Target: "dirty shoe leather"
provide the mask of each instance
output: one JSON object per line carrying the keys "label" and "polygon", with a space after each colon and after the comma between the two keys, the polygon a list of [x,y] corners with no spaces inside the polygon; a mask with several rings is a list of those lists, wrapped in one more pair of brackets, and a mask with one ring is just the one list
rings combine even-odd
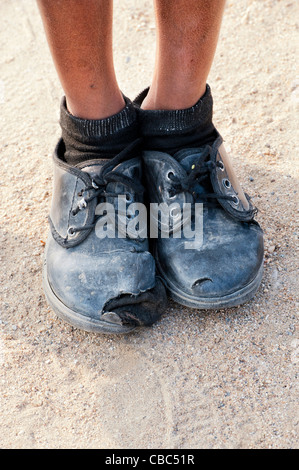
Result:
{"label": "dirty shoe leather", "polygon": [[156,280],[154,259],[148,250],[148,238],[131,238],[127,235],[113,238],[97,236],[96,225],[101,216],[97,214],[97,207],[100,202],[109,202],[117,208],[118,195],[126,195],[127,200],[142,202],[140,142],[136,141],[112,159],[87,161],[75,166],[68,165],[64,159],[65,146],[61,138],[54,152],[54,187],[52,205],[49,220],[51,229],[46,245],[43,279],[45,294],[50,304],[59,317],[76,327],[89,331],[108,333],[126,333],[139,326],[151,325],[161,317],[166,300],[165,290],[161,282]]}
{"label": "dirty shoe leather", "polygon": [[[147,182],[148,199],[152,203],[165,203],[169,206],[174,203],[178,205],[179,211],[170,211],[170,221],[171,229],[169,237],[153,239],[153,250],[158,271],[173,299],[183,305],[202,309],[230,307],[242,304],[253,296],[261,282],[263,266],[263,232],[254,218],[256,210],[252,205],[250,199],[242,190],[234,173],[224,147],[222,137],[218,133],[214,142],[198,148],[188,148],[178,151],[172,156],[165,152],[149,150],[143,152],[144,170]],[[181,215],[184,203],[191,203],[192,210],[191,217],[194,218],[194,203],[203,203],[202,219],[203,239],[194,249],[191,244],[195,238],[184,234]],[[191,226],[193,231],[196,223],[193,219]],[[158,228],[162,229],[160,221]]]}

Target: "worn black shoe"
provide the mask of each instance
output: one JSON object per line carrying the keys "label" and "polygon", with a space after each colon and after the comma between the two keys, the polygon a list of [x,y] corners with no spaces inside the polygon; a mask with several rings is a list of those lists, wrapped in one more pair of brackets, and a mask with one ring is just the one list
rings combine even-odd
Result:
{"label": "worn black shoe", "polygon": [[49,220],[51,229],[46,245],[43,277],[44,291],[50,304],[59,317],[76,327],[89,331],[108,333],[126,333],[137,327],[151,325],[161,317],[166,301],[165,289],[155,274],[155,262],[148,250],[148,238],[129,238],[125,223],[125,232],[104,237],[97,234],[97,225],[105,215],[98,204],[107,202],[118,211],[118,195],[126,195],[127,203],[143,201],[143,189],[141,182],[140,141],[136,141],[112,159],[87,161],[74,166],[67,164],[64,159],[65,145],[61,139],[54,152],[54,187],[52,205]]}
{"label": "worn black shoe", "polygon": [[[134,101],[138,115],[139,125],[144,147],[143,157],[148,203],[164,204],[161,217],[155,212],[152,216],[152,225],[158,228],[158,239],[155,232],[151,241],[157,269],[171,297],[181,304],[197,308],[210,309],[237,306],[247,301],[254,295],[260,284],[263,270],[263,231],[254,219],[256,212],[248,196],[243,193],[224,148],[223,141],[212,121],[213,101],[209,85],[207,85],[205,94],[190,108],[178,110],[142,110],[142,103],[149,90],[144,90]],[[165,207],[169,209],[167,214],[165,219]]]}
{"label": "worn black shoe", "polygon": [[[170,221],[170,235],[151,240],[153,244],[153,251],[158,271],[171,297],[180,304],[201,309],[213,309],[237,306],[249,300],[254,295],[260,284],[263,270],[263,233],[259,225],[254,219],[256,210],[252,205],[250,199],[242,190],[234,173],[224,147],[221,136],[217,133],[216,139],[209,145],[179,150],[172,156],[165,152],[147,150],[143,152],[144,170],[147,183],[148,198],[151,203],[164,203],[173,208],[169,211]],[[185,203],[190,203],[191,212],[183,217],[183,208],[189,205]],[[201,203],[199,210],[195,211],[196,203]],[[158,225],[161,233],[163,226],[159,220]],[[184,227],[190,223],[187,235]]]}

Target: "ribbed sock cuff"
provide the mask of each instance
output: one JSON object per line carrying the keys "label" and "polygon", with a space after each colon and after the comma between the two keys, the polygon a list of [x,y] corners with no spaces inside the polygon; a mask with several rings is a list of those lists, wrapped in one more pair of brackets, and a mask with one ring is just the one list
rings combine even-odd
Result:
{"label": "ribbed sock cuff", "polygon": [[97,120],[82,119],[74,116],[69,113],[66,106],[66,98],[62,99],[60,110],[60,123],[62,131],[62,136],[65,146],[64,159],[71,165],[76,165],[88,160],[104,158],[111,158],[115,156],[138,137],[138,126],[136,109],[128,98],[124,97],[125,103],[125,107],[118,113],[108,118]]}
{"label": "ribbed sock cuff", "polygon": [[103,138],[111,136],[124,129],[131,126],[136,120],[136,111],[131,102],[128,98],[124,97],[125,103],[125,107],[120,112],[105,119],[96,120],[82,119],[72,115],[67,109],[65,96],[62,100],[60,110],[60,123],[62,130],[68,134],[72,135],[73,138],[80,140],[83,138],[91,139],[95,137],[98,138]]}
{"label": "ribbed sock cuff", "polygon": [[213,106],[213,101],[211,91],[209,85],[207,85],[205,94],[201,97],[195,105],[187,109],[171,110],[144,110],[140,107],[149,90],[145,90],[133,101],[137,108],[139,125],[143,136],[178,134],[188,132],[200,127],[204,127],[211,124],[212,120]]}

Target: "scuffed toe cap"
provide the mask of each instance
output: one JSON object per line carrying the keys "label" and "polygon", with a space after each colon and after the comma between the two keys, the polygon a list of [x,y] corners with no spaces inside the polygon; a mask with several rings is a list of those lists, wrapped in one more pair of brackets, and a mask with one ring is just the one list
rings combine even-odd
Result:
{"label": "scuffed toe cap", "polygon": [[200,249],[185,249],[184,241],[179,241],[174,245],[174,240],[167,240],[159,244],[157,259],[159,267],[166,282],[173,289],[183,293],[199,301],[203,299],[220,299],[242,290],[256,279],[260,272],[263,262],[263,233],[258,225],[239,224],[238,229],[234,235],[230,232],[223,234],[215,240],[213,233],[206,233],[203,245]]}
{"label": "scuffed toe cap", "polygon": [[57,245],[51,236],[47,243],[47,277],[52,290],[62,303],[72,310],[90,318],[100,318],[108,302],[123,295],[137,296],[155,286],[155,262],[150,253],[146,251],[136,252],[136,250],[128,251],[117,250],[110,252],[99,252],[95,250],[91,256],[89,243],[89,254],[84,249],[84,242],[78,247],[67,250]]}

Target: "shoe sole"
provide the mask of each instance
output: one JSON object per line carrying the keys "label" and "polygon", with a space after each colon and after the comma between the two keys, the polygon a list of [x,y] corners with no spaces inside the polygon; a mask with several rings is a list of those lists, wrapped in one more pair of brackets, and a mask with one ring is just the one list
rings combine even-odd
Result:
{"label": "shoe sole", "polygon": [[126,326],[106,321],[96,320],[88,317],[73,310],[68,307],[57,297],[52,289],[48,280],[46,260],[44,260],[43,271],[43,287],[46,298],[49,304],[58,317],[62,320],[77,328],[85,331],[106,334],[124,334],[132,332],[137,327],[131,326]]}
{"label": "shoe sole", "polygon": [[176,302],[184,306],[205,310],[213,309],[213,310],[240,306],[252,299],[259,287],[263,276],[263,262],[255,278],[251,282],[241,289],[225,296],[219,297],[206,297],[198,298],[182,291],[169,280],[160,265],[156,255],[156,266],[161,278],[170,297]]}

